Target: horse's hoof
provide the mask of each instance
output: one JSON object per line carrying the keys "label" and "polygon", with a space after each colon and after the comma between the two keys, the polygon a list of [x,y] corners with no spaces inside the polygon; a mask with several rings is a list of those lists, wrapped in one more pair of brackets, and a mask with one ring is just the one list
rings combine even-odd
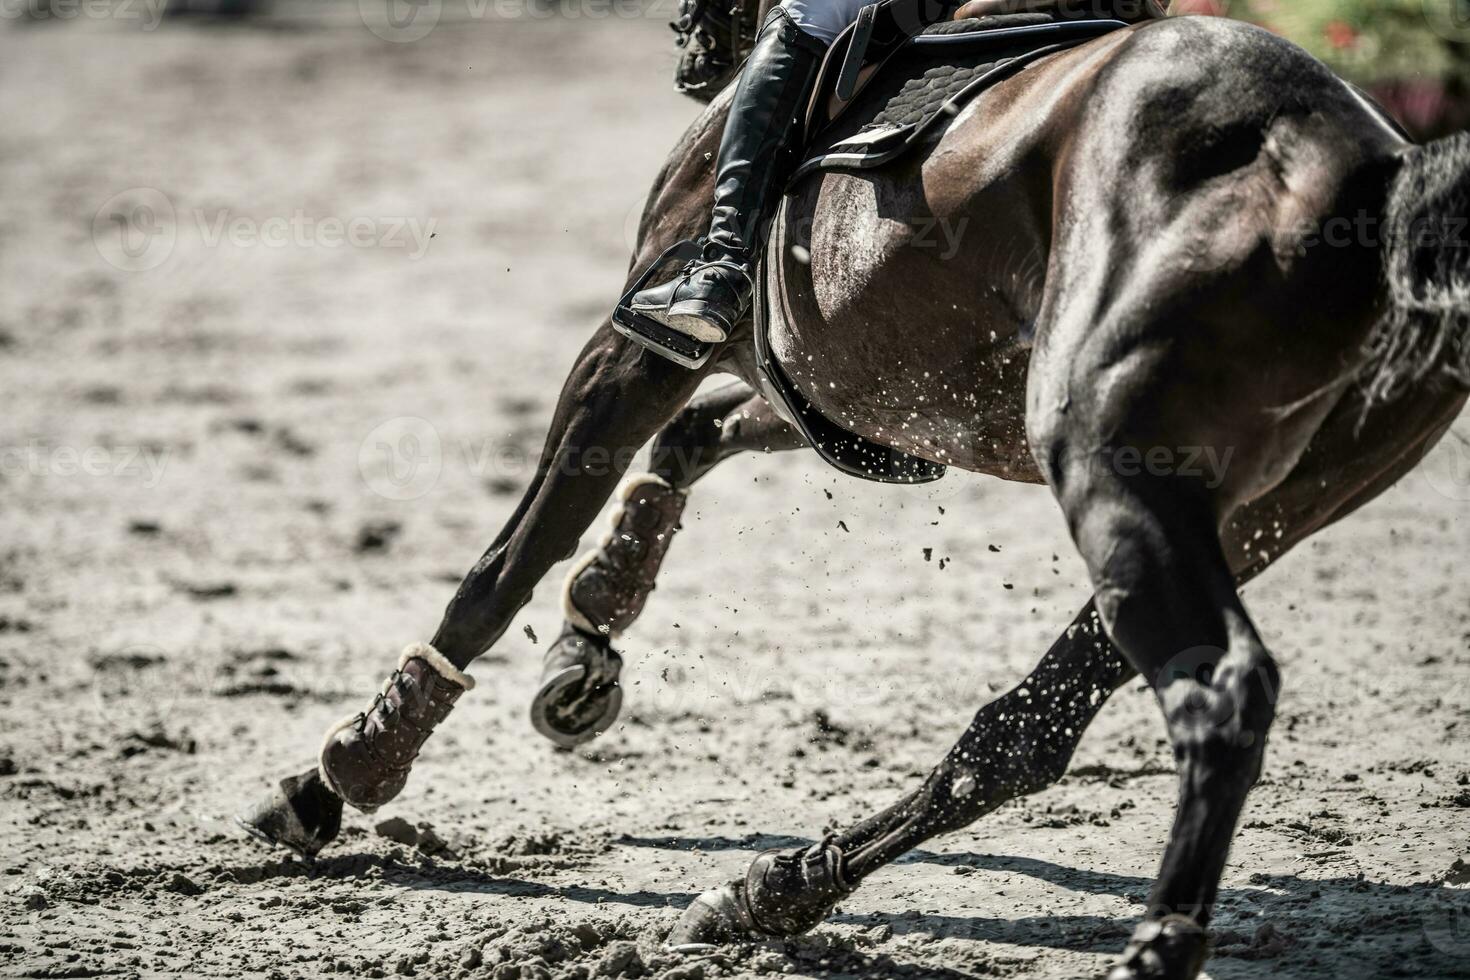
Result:
{"label": "horse's hoof", "polygon": [[575,629],[568,629],[547,652],[541,686],[532,702],[530,716],[534,729],[560,747],[570,748],[593,739],[611,727],[621,709],[622,689],[618,681],[623,659],[606,644],[589,638]]}
{"label": "horse's hoof", "polygon": [[743,909],[755,929],[768,936],[796,936],[813,929],[825,919],[838,902],[852,893],[853,887],[846,879],[844,854],[829,837],[809,847],[789,852],[767,851],[757,856],[748,868],[743,884]]}
{"label": "horse's hoof", "polygon": [[853,893],[843,874],[844,854],[830,839],[787,854],[769,850],[757,856],[739,881],[700,895],[687,909],[667,940],[668,949],[683,953],[700,953],[725,943],[794,936],[808,931],[824,920],[838,900]]}
{"label": "horse's hoof", "polygon": [[1107,975],[1107,980],[1195,980],[1208,955],[1208,933],[1197,922],[1183,915],[1171,914],[1160,919],[1145,921],[1138,926],[1118,962]]}
{"label": "horse's hoof", "polygon": [[666,947],[673,952],[688,954],[709,952],[721,945],[759,937],[755,930],[744,903],[743,883],[735,882],[704,893],[695,899],[687,908],[667,938]]}
{"label": "horse's hoof", "polygon": [[343,802],[325,786],[317,770],[314,766],[309,772],[283,779],[269,796],[243,810],[234,817],[236,823],[253,837],[269,844],[287,847],[305,860],[312,860],[321,849],[334,840],[340,831]]}

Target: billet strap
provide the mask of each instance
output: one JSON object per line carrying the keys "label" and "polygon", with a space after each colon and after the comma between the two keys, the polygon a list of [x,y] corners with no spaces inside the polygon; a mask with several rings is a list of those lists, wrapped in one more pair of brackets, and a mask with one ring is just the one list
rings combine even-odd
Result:
{"label": "billet strap", "polygon": [[835,92],[838,98],[845,102],[850,100],[854,93],[859,73],[863,65],[868,45],[872,37],[876,20],[877,4],[870,4],[861,9],[854,28],[849,36],[847,50],[836,83]]}

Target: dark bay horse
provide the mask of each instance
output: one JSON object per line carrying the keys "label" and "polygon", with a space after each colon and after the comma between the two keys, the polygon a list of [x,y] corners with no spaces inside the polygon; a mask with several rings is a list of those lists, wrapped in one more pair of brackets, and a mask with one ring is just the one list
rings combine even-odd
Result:
{"label": "dark bay horse", "polygon": [[[1298,48],[1262,30],[1226,20],[1188,17],[1144,23],[1053,56],[990,90],[956,117],[930,153],[869,174],[821,174],[795,187],[773,222],[766,253],[773,350],[812,403],[855,433],[953,468],[1050,486],[1093,581],[1095,595],[1017,688],[980,708],[966,733],[919,787],[891,807],[808,849],[759,856],[744,878],[699,898],[670,939],[688,946],[810,930],[865,877],[915,846],[1060,778],[1084,729],[1112,691],[1137,674],[1154,687],[1179,764],[1178,808],[1145,918],[1114,971],[1119,978],[1195,977],[1206,955],[1206,929],[1237,818],[1260,769],[1281,678],[1236,589],[1306,537],[1372,499],[1417,464],[1463,408],[1470,355],[1470,136],[1417,147],[1360,94]],[[652,483],[679,494],[720,460],[741,451],[800,448],[802,438],[761,399],[748,324],[702,370],[688,371],[630,344],[605,322],[575,359],[535,475],[514,515],[458,589],[431,643],[462,670],[500,638],[552,564],[570,556],[624,473],[582,464],[592,447],[617,460],[654,439]],[[697,236],[707,219],[714,155],[729,99],[728,88],[693,122],[658,177],[642,220],[629,283],[675,240]],[[914,227],[934,220],[964,232],[953,255],[915,246]],[[641,606],[662,551],[626,587],[624,629]],[[1209,480],[1177,462],[1186,451],[1230,462]],[[701,380],[720,371],[743,381],[694,399]],[[605,641],[580,639],[589,671]]]}

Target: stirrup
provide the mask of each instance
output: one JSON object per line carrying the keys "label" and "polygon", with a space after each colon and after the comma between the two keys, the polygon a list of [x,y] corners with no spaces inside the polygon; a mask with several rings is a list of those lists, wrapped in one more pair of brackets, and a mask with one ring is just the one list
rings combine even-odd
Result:
{"label": "stirrup", "polygon": [[613,312],[613,327],[622,335],[651,351],[689,369],[698,369],[704,366],[718,344],[702,341],[676,330],[632,309],[631,304],[633,296],[643,289],[660,269],[671,262],[687,263],[697,261],[702,257],[702,244],[695,240],[681,240],[665,250],[633,284],[621,298]]}

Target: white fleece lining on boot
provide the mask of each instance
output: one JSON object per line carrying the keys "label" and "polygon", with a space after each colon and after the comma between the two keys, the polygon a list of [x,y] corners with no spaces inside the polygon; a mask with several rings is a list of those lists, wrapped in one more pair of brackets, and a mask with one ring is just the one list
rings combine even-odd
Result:
{"label": "white fleece lining on boot", "polygon": [[423,659],[443,678],[455,683],[466,691],[474,690],[475,681],[471,676],[459,670],[441,653],[430,644],[423,642],[417,642],[406,647],[401,654],[398,665],[400,671],[412,659]]}
{"label": "white fleece lining on boot", "polygon": [[[407,645],[400,655],[397,669],[402,670],[411,659],[422,659],[442,677],[460,686],[467,692],[476,686],[473,677],[459,670],[431,645],[422,641]],[[340,798],[346,800],[345,796],[334,782],[324,762],[325,752],[337,734],[357,723],[365,715],[359,712],[332,725],[326,732],[318,758],[318,771],[328,788]],[[382,691],[386,694],[392,682],[391,676],[385,681]]]}
{"label": "white fleece lining on boot", "polygon": [[619,503],[610,516],[610,529],[604,533],[599,546],[587,552],[573,564],[564,581],[562,593],[562,608],[565,619],[573,626],[595,636],[609,636],[607,624],[595,625],[574,604],[571,593],[572,587],[577,577],[597,560],[609,545],[623,517],[627,504],[641,487],[652,484],[681,493],[662,477],[652,473],[644,473],[626,478],[615,496]]}
{"label": "white fleece lining on boot", "polygon": [[572,598],[571,591],[576,579],[601,556],[601,548],[594,548],[587,552],[573,564],[564,581],[562,593],[562,610],[565,618],[569,624],[592,635],[607,635],[605,623],[601,628],[593,624],[576,606]]}

